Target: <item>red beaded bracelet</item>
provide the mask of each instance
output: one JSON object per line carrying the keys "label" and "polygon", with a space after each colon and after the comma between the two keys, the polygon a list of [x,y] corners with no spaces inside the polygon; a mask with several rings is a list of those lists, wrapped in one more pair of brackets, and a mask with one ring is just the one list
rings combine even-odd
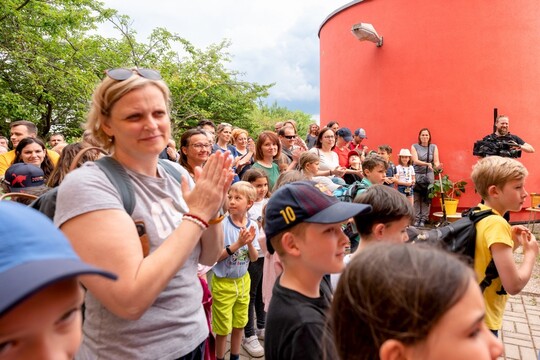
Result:
{"label": "red beaded bracelet", "polygon": [[188,213],[187,213],[183,215],[183,219],[184,218],[195,223],[201,227],[201,229],[206,230],[209,226],[209,224],[201,218],[195,215]]}

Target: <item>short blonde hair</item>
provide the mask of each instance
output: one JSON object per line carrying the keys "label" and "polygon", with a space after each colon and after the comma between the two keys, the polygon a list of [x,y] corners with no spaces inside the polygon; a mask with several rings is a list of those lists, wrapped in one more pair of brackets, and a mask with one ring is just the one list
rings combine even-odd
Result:
{"label": "short blonde hair", "polygon": [[171,100],[170,91],[164,81],[147,79],[140,76],[134,72],[130,78],[122,81],[115,80],[107,76],[101,82],[94,91],[85,127],[100,146],[107,150],[113,149],[114,143],[114,139],[112,139],[103,131],[102,127],[104,122],[110,115],[111,110],[116,103],[125,95],[133,90],[143,88],[147,86],[152,85],[159,89],[162,93],[166,103],[168,113],[170,117]]}
{"label": "short blonde hair", "polygon": [[301,154],[299,159],[298,161],[299,167],[302,171],[305,170],[306,166],[313,163],[320,161],[319,157],[316,153],[307,151]]}
{"label": "short blonde hair", "polygon": [[514,180],[520,180],[524,178],[528,175],[527,169],[518,161],[512,158],[509,158],[497,156],[489,156],[479,160],[473,167],[471,177],[477,191],[484,200],[488,197],[488,190],[490,186],[494,185],[501,189],[507,182]]}
{"label": "short blonde hair", "polygon": [[253,202],[256,200],[257,196],[257,192],[254,186],[250,183],[246,181],[239,181],[233,184],[232,184],[229,190],[229,194],[231,192],[235,192],[243,196],[247,197],[249,201]]}
{"label": "short blonde hair", "polygon": [[301,237],[304,236],[307,228],[311,223],[302,222],[296,225],[289,229],[283,231],[274,236],[270,240],[271,244],[275,251],[279,256],[283,258],[286,254],[283,248],[281,240],[285,233],[291,233],[297,237]]}

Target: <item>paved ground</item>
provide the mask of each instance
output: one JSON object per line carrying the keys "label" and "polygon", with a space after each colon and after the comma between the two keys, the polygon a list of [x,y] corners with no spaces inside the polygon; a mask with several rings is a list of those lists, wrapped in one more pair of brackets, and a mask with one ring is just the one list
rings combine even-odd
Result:
{"label": "paved ground", "polygon": [[499,359],[509,359],[534,360],[538,359],[538,353],[540,349],[540,295],[531,293],[522,293],[521,295],[513,296],[508,301],[504,316],[502,334],[500,335],[505,347],[505,355]]}
{"label": "paved ground", "polygon": [[[264,356],[259,358],[250,357],[248,353],[242,348],[241,349],[240,358],[241,360],[256,359],[260,360],[262,359],[264,360]],[[225,359],[228,359],[230,354],[228,350],[225,357]],[[262,346],[264,347],[264,341],[260,341]],[[228,349],[230,349],[230,342],[228,342]]]}

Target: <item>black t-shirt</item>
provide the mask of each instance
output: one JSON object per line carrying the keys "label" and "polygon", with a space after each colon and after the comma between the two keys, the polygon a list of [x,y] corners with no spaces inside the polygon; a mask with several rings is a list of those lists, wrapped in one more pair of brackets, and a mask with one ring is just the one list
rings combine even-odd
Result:
{"label": "black t-shirt", "polygon": [[[320,283],[320,298],[309,298],[293,290],[280,286],[280,277],[276,280],[273,290],[273,294],[266,319],[265,342],[265,359],[270,360],[305,359],[323,359],[323,345],[330,337],[325,327],[327,313],[329,309],[332,295],[331,286],[326,276]],[[328,355],[332,353],[328,348],[326,359],[334,359]]]}
{"label": "black t-shirt", "polygon": [[[343,178],[348,185],[350,185],[357,181],[361,181],[363,177],[356,174],[344,174]],[[351,169],[350,167],[349,169]]]}

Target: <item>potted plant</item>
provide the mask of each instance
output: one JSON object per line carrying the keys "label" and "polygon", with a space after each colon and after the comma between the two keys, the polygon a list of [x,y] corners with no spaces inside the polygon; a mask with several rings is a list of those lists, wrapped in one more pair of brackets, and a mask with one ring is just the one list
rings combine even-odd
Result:
{"label": "potted plant", "polygon": [[[442,170],[435,170],[435,179],[434,183],[428,186],[428,197],[431,199],[435,197],[441,197],[444,193],[444,203],[447,215],[455,214],[457,210],[458,200],[462,193],[464,193],[467,182],[463,180],[453,181],[449,178],[449,175],[442,175]],[[442,206],[442,198],[441,200],[441,208]]]}

